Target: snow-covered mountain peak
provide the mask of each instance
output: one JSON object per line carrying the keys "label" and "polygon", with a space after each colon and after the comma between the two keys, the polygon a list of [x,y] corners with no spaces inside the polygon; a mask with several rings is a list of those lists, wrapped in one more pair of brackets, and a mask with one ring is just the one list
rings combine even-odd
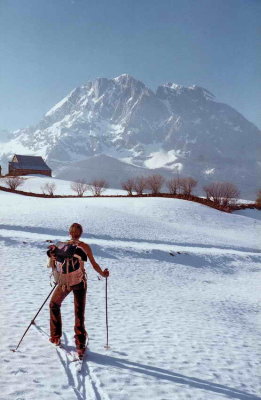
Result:
{"label": "snow-covered mountain peak", "polygon": [[200,86],[194,85],[188,87],[188,90],[195,91],[193,92],[197,93],[202,96],[206,99],[209,100],[213,100],[215,97],[215,95],[206,89]]}
{"label": "snow-covered mountain peak", "polygon": [[92,115],[102,111],[108,116],[108,108],[111,108],[111,113],[118,115],[119,108],[124,109],[129,115],[134,105],[141,101],[143,97],[155,97],[155,94],[140,81],[127,74],[123,74],[115,78],[111,79],[101,77],[87,83],[73,90],[65,97],[47,112],[40,124],[42,128],[48,124],[63,120],[66,115],[72,115],[73,113],[78,117],[80,112],[81,119],[90,116],[90,111],[92,111]]}
{"label": "snow-covered mountain peak", "polygon": [[168,82],[170,83],[163,84],[159,86],[156,93],[161,97],[162,95],[166,96],[184,97],[184,96],[188,98],[195,99],[195,98],[207,100],[212,100],[216,97],[211,92],[204,88],[196,85],[192,85],[187,87],[185,86],[174,83]]}
{"label": "snow-covered mountain peak", "polygon": [[142,84],[140,85],[145,86],[144,83],[134,78],[132,75],[128,74],[122,74],[112,79],[115,82],[125,84]]}
{"label": "snow-covered mountain peak", "polygon": [[171,89],[173,89],[177,91],[179,91],[183,89],[185,87],[182,85],[171,82],[167,82],[169,83],[165,83],[159,86],[167,87]]}
{"label": "snow-covered mountain peak", "polygon": [[[160,85],[155,93],[142,82],[127,74],[123,74],[112,79],[98,78],[74,89],[50,110],[36,126],[18,131],[9,142],[1,144],[0,156],[4,161],[15,152],[23,154],[42,155],[54,169],[101,154],[123,161],[138,167],[151,168],[160,167],[175,171],[178,165],[183,175],[191,175],[202,182],[210,177],[207,171],[216,171],[210,176],[215,180],[227,180],[227,175],[231,175],[230,181],[238,182],[249,191],[256,191],[260,166],[260,131],[235,110],[227,105],[216,101],[213,94],[206,89],[196,85],[186,87],[172,82]],[[105,163],[104,156],[100,163]]]}

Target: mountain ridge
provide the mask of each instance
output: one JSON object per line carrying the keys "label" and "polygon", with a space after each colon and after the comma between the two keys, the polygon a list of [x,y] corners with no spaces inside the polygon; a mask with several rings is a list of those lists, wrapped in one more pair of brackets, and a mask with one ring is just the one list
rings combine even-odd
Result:
{"label": "mountain ridge", "polygon": [[260,130],[229,105],[216,101],[214,94],[202,87],[194,85],[188,87],[169,82],[158,86],[155,92],[150,89],[142,82],[127,74],[124,74],[112,79],[98,78],[74,89],[46,113],[42,120],[34,126],[16,131],[13,139],[1,146],[0,157],[4,160],[14,152],[42,155],[58,175],[60,167],[101,154],[108,155],[128,164],[149,169],[163,168],[172,173],[178,172],[185,175],[192,175],[203,184],[210,180],[229,180],[238,184],[243,192],[252,194],[257,190],[261,161],[260,157],[261,139]]}

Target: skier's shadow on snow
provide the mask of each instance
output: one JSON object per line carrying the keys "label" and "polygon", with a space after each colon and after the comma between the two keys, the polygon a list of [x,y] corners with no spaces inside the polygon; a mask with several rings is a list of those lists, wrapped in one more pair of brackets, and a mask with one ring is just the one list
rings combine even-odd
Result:
{"label": "skier's shadow on snow", "polygon": [[[59,358],[61,363],[63,366],[67,376],[68,382],[68,383],[72,388],[73,389],[77,399],[79,400],[83,400],[87,399],[86,394],[86,390],[85,377],[89,372],[86,365],[84,365],[84,367],[82,371],[82,374],[76,374],[76,377],[72,374],[71,367],[72,360],[71,362],[67,357],[66,361],[63,357],[62,358],[59,352],[57,350],[57,354]],[[63,344],[67,351],[71,352],[74,351],[74,347],[69,345],[67,336],[64,332],[63,335],[63,340],[64,344]],[[97,400],[101,400],[99,396],[96,396]]]}
{"label": "skier's shadow on snow", "polygon": [[111,356],[88,351],[87,361],[84,366],[84,372],[89,374],[89,369],[87,366],[88,361],[94,364],[99,364],[102,366],[107,366],[126,370],[130,373],[136,373],[146,375],[150,377],[153,377],[159,380],[168,381],[179,384],[183,384],[196,389],[200,389],[211,392],[222,394],[232,399],[249,400],[260,400],[261,398],[253,394],[247,393],[237,389],[231,388],[227,386],[184,375],[168,370],[126,360],[122,358],[118,358]]}
{"label": "skier's shadow on snow", "polygon": [[[184,375],[168,370],[130,361],[125,359],[97,353],[89,350],[88,349],[87,358],[82,368],[82,373],[78,375],[76,382],[70,368],[71,361],[67,360],[66,363],[63,358],[57,353],[68,377],[68,383],[73,389],[78,400],[86,400],[86,386],[85,382],[86,378],[90,379],[92,374],[88,366],[88,362],[105,366],[126,370],[130,373],[136,373],[146,375],[161,380],[186,385],[190,387],[224,395],[231,399],[250,400],[261,400],[261,398],[253,394],[247,393],[237,389],[231,388],[227,386]],[[92,384],[92,388],[94,392],[96,400],[102,400],[101,394],[95,384]],[[67,336],[64,332],[64,346],[69,352],[74,350],[74,347],[69,345]]]}

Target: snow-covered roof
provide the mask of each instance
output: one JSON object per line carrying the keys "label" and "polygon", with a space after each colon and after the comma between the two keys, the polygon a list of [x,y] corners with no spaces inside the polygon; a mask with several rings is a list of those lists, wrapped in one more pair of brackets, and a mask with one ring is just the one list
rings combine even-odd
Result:
{"label": "snow-covered roof", "polygon": [[45,162],[42,157],[38,156],[19,155],[15,154],[12,160],[9,164],[12,168],[17,169],[27,169],[42,170],[46,170],[51,171],[51,170]]}

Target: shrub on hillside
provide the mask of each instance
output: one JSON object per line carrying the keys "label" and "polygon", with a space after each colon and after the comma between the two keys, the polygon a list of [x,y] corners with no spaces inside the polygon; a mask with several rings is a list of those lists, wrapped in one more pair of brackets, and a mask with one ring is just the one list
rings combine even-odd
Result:
{"label": "shrub on hillside", "polygon": [[84,194],[88,189],[88,184],[83,180],[78,180],[74,182],[71,182],[71,189],[78,194],[77,195],[77,196],[82,197]]}
{"label": "shrub on hillside", "polygon": [[174,177],[172,178],[166,182],[166,184],[170,194],[175,195],[180,193],[181,191],[181,182],[180,177]]}
{"label": "shrub on hillside", "polygon": [[144,176],[140,176],[136,178],[135,177],[133,189],[135,190],[138,195],[142,195],[147,187],[147,181],[145,177]]}
{"label": "shrub on hillside", "polygon": [[189,196],[191,195],[193,190],[196,186],[197,185],[197,181],[191,177],[187,177],[179,179],[179,183],[181,191],[181,193],[187,196]]}
{"label": "shrub on hillside", "polygon": [[151,192],[151,193],[155,195],[160,193],[160,191],[165,181],[165,180],[161,175],[157,174],[153,175],[152,175],[146,178],[147,187]]}
{"label": "shrub on hillside", "polygon": [[5,179],[5,183],[9,189],[10,188],[12,190],[16,190],[18,187],[23,185],[25,180],[25,178],[18,176],[12,176],[14,177],[9,177]]}
{"label": "shrub on hillside", "polygon": [[135,179],[133,178],[131,178],[129,179],[121,184],[122,188],[122,189],[127,191],[128,195],[132,196],[133,194],[134,189],[135,185]]}
{"label": "shrub on hillside", "polygon": [[259,190],[257,194],[256,202],[257,206],[261,206],[261,190]]}
{"label": "shrub on hillside", "polygon": [[56,184],[54,183],[47,183],[41,187],[41,189],[43,193],[43,194],[47,194],[48,195],[53,196],[56,189]]}
{"label": "shrub on hillside", "polygon": [[208,199],[219,205],[225,206],[229,206],[230,205],[238,199],[240,193],[237,187],[233,184],[229,182],[213,182],[203,188],[206,194],[207,198]]}
{"label": "shrub on hillside", "polygon": [[90,189],[92,192],[94,196],[100,196],[108,187],[108,182],[107,184],[106,180],[100,179],[94,179],[89,185]]}

